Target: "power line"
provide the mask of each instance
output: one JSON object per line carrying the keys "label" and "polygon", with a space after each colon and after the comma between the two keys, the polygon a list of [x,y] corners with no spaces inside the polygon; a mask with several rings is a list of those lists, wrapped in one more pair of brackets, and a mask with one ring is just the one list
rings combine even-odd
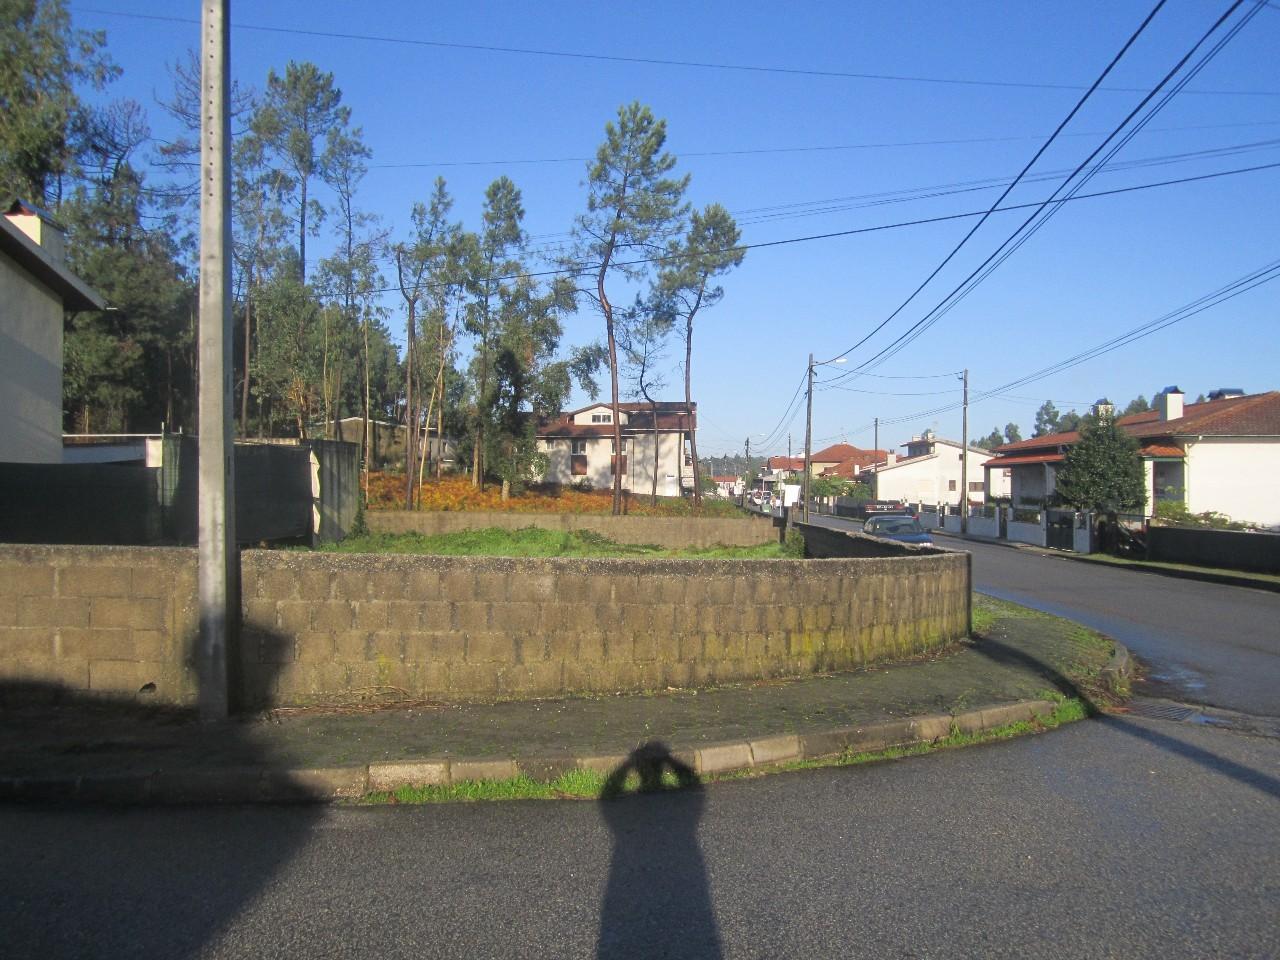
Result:
{"label": "power line", "polygon": [[[981,391],[970,403],[1007,396],[1010,391],[1044,379],[1130,345],[1263,285],[1280,278],[1280,260],[1275,260],[1240,277],[1176,309],[1137,326],[1125,332],[1031,373],[1019,377],[991,390]],[[960,403],[951,403],[889,419],[880,418],[881,424],[894,424],[954,411],[960,407]],[[1064,403],[1076,403],[1076,401],[1060,401]]]}
{"label": "power line", "polygon": [[[700,159],[721,157],[852,151],[928,146],[967,145],[1038,140],[1044,135],[1012,135],[993,137],[939,139],[854,144],[756,148],[712,151],[689,151],[680,153],[680,159]],[[556,164],[591,162],[594,158],[585,156],[483,160],[407,161],[369,164],[370,169],[387,169]],[[1180,132],[1215,129],[1277,125],[1280,121],[1253,121],[1237,123],[1197,125],[1158,128],[1149,132]],[[1062,137],[1085,137],[1102,135],[1103,130],[1061,134]]]}
{"label": "power line", "polygon": [[[1280,162],[1265,164],[1101,191],[1064,198],[1010,205],[998,208],[997,213],[1014,211],[1051,204],[1057,204],[1118,195],[1162,187],[1179,185],[1266,170],[1280,168]],[[737,245],[732,251],[743,251],[784,246],[793,244],[846,237],[914,226],[927,225],[982,215],[983,210],[958,213],[784,239]],[[577,276],[592,273],[595,268],[589,267],[558,268],[485,278],[491,282],[550,276]],[[621,262],[620,265],[631,266],[665,262],[680,258],[683,254],[670,254]],[[384,287],[369,291],[373,293],[399,292],[399,287]],[[423,284],[423,290],[447,284]]]}
{"label": "power line", "polygon": [[1156,4],[1107,65],[1013,180],[1006,186],[999,197],[941,261],[898,307],[868,333],[836,358],[845,357],[872,338],[896,318],[935,277],[944,269],[996,210],[1017,184],[1030,170],[1084,105],[1148,26],[1165,4],[1166,0],[1157,0]]}
{"label": "power line", "polygon": [[[639,57],[487,44],[473,44],[395,36],[270,26],[261,24],[233,23],[231,29],[259,32],[434,48],[598,62],[606,62],[699,69],[826,78],[1018,89],[1081,90],[1081,86],[1072,84],[935,77],[916,75],[837,71],[644,57]],[[181,17],[123,12],[76,6],[72,11],[139,20],[198,25],[198,20]],[[1216,96],[1280,96],[1280,91],[1250,90],[1200,90],[1193,93]],[[1132,93],[1140,90],[1124,87],[1107,87],[1106,92]]]}
{"label": "power line", "polygon": [[[1177,74],[1199,48],[1244,1],[1236,0],[1127,115],[1092,153],[1082,161],[1053,194],[1007,237],[1004,242],[958,285],[909,329],[845,376],[854,376],[864,368],[884,362],[919,336],[980,283],[1025,241],[1025,236],[985,274],[970,286],[966,287],[1027,230],[1028,226],[1047,209],[1056,212],[1057,194],[1089,165],[1111,140],[1119,134],[1173,76]],[[1255,6],[1205,56],[1179,84],[1186,84],[1260,9]],[[1160,110],[1182,87],[1176,86],[1148,115],[1143,123]],[[1086,177],[1084,183],[1097,171],[1096,167]],[[1127,137],[1116,149],[1128,142]],[[882,323],[872,334],[883,327]],[[869,338],[864,337],[859,346]],[[1062,200],[1073,199],[1069,195]],[[1114,150],[1107,156],[1114,156]]]}

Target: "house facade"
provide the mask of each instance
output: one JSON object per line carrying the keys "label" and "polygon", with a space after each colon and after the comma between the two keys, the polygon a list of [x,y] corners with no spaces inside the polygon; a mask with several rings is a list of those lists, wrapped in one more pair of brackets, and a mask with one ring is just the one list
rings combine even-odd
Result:
{"label": "house facade", "polygon": [[18,200],[0,219],[0,407],[6,414],[0,421],[0,462],[27,463],[62,463],[62,364],[64,311],[103,310],[106,301],[65,266],[65,239],[61,227],[42,210]]}
{"label": "house facade", "polygon": [[[1183,392],[1172,386],[1156,396],[1152,411],[1117,418],[1117,426],[1139,441],[1147,492],[1146,515],[1153,515],[1159,502],[1170,501],[1184,504],[1190,513],[1217,512],[1236,520],[1267,526],[1280,526],[1280,500],[1275,479],[1280,473],[1280,390],[1248,395],[1233,389],[1214,390],[1205,403],[1185,404]],[[1013,504],[1032,506],[1053,498],[1058,470],[1067,452],[1081,437],[1074,431],[1038,437],[999,447],[984,466],[989,471],[1010,470]]]}
{"label": "house facade", "polygon": [[[984,466],[993,456],[992,452],[972,447],[966,450],[961,442],[937,437],[928,431],[900,445],[906,449],[903,456],[889,454],[886,461],[872,466],[860,472],[859,478],[872,484],[875,499],[900,501],[906,503],[959,505],[962,501],[962,485],[967,484],[967,500],[972,503],[983,503],[988,499],[1009,496],[1010,477],[1003,471],[992,471],[984,478]],[[962,465],[967,475],[962,478]]]}
{"label": "house facade", "polygon": [[611,489],[615,468],[622,472],[622,489],[645,494],[653,489],[656,450],[657,493],[661,496],[679,496],[694,485],[689,441],[696,424],[696,403],[691,417],[683,402],[659,402],[655,408],[647,403],[620,403],[618,411],[622,442],[621,452],[614,451],[614,424],[610,403],[596,403],[540,424],[537,430],[537,448],[547,459],[547,469],[539,479],[545,483],[590,485],[594,489]]}

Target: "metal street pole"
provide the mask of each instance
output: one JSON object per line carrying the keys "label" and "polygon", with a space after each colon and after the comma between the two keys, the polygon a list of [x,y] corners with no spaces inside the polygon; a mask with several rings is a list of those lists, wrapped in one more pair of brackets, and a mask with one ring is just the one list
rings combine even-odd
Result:
{"label": "metal street pole", "polygon": [[968,373],[967,368],[963,371],[963,402],[962,425],[961,478],[960,484],[961,490],[960,529],[962,535],[967,535],[968,527],[968,496],[967,473],[968,443],[967,418],[968,412]]}
{"label": "metal street pole", "polygon": [[231,245],[230,190],[228,154],[230,149],[229,94],[229,0],[203,0],[201,32],[201,111],[199,375],[198,384],[198,585],[199,627],[197,656],[199,717],[205,722],[224,720],[229,713],[228,648],[234,637],[238,599],[238,558],[235,551],[232,418]]}
{"label": "metal street pole", "polygon": [[804,522],[809,523],[809,487],[811,468],[811,433],[813,378],[814,374],[814,357],[811,352],[808,357],[807,378],[807,398],[806,421],[804,474],[802,480],[802,513]]}

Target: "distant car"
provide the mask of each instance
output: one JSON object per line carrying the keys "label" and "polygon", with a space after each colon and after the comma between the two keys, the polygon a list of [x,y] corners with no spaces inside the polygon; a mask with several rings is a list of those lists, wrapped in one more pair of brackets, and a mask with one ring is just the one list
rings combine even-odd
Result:
{"label": "distant car", "polygon": [[925,530],[914,516],[906,515],[881,515],[869,518],[863,525],[863,532],[869,535],[906,543],[932,545],[933,541],[929,532]]}

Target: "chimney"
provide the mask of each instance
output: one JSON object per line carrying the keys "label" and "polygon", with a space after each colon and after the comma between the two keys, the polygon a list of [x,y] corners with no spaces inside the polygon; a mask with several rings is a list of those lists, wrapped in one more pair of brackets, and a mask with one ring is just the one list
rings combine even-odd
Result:
{"label": "chimney", "polygon": [[886,456],[886,460],[885,462],[886,466],[892,466],[896,464],[897,460],[897,454],[892,452],[888,452]]}
{"label": "chimney", "polygon": [[1180,419],[1183,415],[1183,408],[1184,394],[1176,385],[1165,388],[1156,398],[1156,408],[1159,414],[1161,422]]}
{"label": "chimney", "polygon": [[44,251],[52,261],[60,265],[65,265],[65,229],[46,212],[20,199],[14,201],[5,214],[6,218]]}

